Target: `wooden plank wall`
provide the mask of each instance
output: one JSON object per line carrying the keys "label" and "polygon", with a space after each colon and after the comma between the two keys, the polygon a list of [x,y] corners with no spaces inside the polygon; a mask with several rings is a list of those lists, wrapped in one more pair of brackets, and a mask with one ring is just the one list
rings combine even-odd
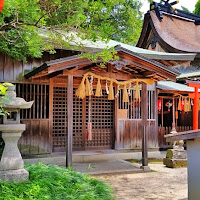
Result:
{"label": "wooden plank wall", "polygon": [[22,134],[22,136],[19,141],[19,148],[23,156],[24,155],[29,155],[40,154],[51,153],[52,149],[51,148],[50,139],[51,137],[49,127],[49,119],[34,119],[28,120],[30,119],[25,119],[20,121],[22,122],[20,123],[26,124],[26,129]]}
{"label": "wooden plank wall", "polygon": [[142,147],[142,120],[127,120],[122,119],[118,120],[118,127],[119,141],[117,141],[117,149],[141,149]]}
{"label": "wooden plank wall", "polygon": [[57,53],[52,55],[47,52],[44,52],[42,58],[29,58],[28,57],[27,62],[19,61],[21,62],[14,60],[16,61],[11,60],[8,56],[2,53],[0,53],[0,82],[21,82],[23,75],[34,68],[41,66],[44,62],[51,60],[69,56],[77,54],[77,52],[70,51],[64,50],[57,50]]}
{"label": "wooden plank wall", "polygon": [[[126,118],[125,116],[120,116],[119,114],[120,108],[121,110],[120,104],[117,100],[115,103],[115,117],[118,117],[117,121],[115,118],[115,149],[130,149],[141,150],[142,148],[142,132],[143,122],[141,118],[139,119],[130,119],[130,115],[129,114]],[[148,144],[148,148],[152,149],[159,148],[158,144],[158,140],[157,109],[157,95],[156,88],[156,84],[155,84],[151,86],[147,86],[148,105],[142,103],[142,102],[138,105],[142,107],[141,108],[137,110],[139,111],[143,106],[147,106],[148,108],[147,132]],[[122,99],[119,94],[119,100]]]}
{"label": "wooden plank wall", "polygon": [[[119,119],[118,122],[118,127],[119,141],[117,141],[116,148],[117,149],[141,149],[142,147],[142,120],[132,120],[126,119],[128,120],[123,119]],[[152,121],[148,120],[147,130],[148,130],[147,134],[148,138],[148,148],[158,148],[158,135],[156,132],[156,128],[155,121]]]}
{"label": "wooden plank wall", "polygon": [[19,148],[23,155],[29,155],[51,153],[51,133],[50,129],[49,108],[49,85],[28,84],[18,83],[16,85],[16,90],[17,96],[23,97],[26,101],[30,101],[34,100],[33,106],[29,109],[21,110],[20,116],[21,118],[21,123],[27,124],[26,125],[26,130],[22,135],[21,139],[19,141]]}

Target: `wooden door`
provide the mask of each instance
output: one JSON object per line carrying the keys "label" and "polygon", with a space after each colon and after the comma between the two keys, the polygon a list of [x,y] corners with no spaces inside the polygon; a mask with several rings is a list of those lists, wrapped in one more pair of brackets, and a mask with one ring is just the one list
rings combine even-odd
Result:
{"label": "wooden door", "polygon": [[[109,101],[104,90],[104,96],[100,97],[90,97],[90,107],[89,105],[89,96],[84,100],[78,99],[75,95],[75,90],[74,88],[73,105],[73,150],[98,149],[112,148],[114,145],[113,115],[113,109],[114,104],[113,101]],[[52,144],[53,148],[53,152],[61,152],[66,150],[67,118],[67,88],[63,87],[54,87],[53,98],[53,124],[52,137],[53,141]],[[87,140],[87,127],[89,119],[92,124],[92,140],[90,141]],[[89,108],[91,109],[89,113]]]}

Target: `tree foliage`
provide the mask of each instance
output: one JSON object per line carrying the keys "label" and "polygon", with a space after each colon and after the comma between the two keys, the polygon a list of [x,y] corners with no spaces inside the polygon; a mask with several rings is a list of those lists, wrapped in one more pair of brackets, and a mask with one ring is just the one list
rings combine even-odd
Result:
{"label": "tree foliage", "polygon": [[[140,1],[136,0],[6,0],[4,8],[0,14],[0,51],[8,54],[11,58],[19,60],[26,60],[27,56],[36,57],[41,57],[43,51],[47,50],[53,53],[55,48],[64,48],[68,47],[70,42],[74,40],[76,36],[85,39],[90,39],[94,41],[101,39],[113,39],[131,44],[135,44],[137,42],[140,32],[142,24],[140,9],[141,5]],[[69,34],[72,32],[77,35]]]}
{"label": "tree foliage", "polygon": [[195,5],[195,10],[192,12],[195,14],[200,15],[200,0],[198,0]]}
{"label": "tree foliage", "polygon": [[181,6],[181,7],[183,11],[191,13],[191,11],[187,8],[183,6]]}

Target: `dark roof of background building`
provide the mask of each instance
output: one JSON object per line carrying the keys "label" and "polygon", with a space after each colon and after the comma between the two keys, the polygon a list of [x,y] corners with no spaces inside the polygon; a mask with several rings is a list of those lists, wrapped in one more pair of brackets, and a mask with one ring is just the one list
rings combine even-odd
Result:
{"label": "dark roof of background building", "polygon": [[200,16],[194,14],[179,10],[174,11],[170,8],[162,4],[156,3],[151,4],[151,9],[145,15],[143,27],[141,35],[136,47],[147,48],[147,43],[148,39],[151,35],[151,29],[162,48],[169,52],[177,53],[184,52],[191,52],[200,53],[200,24]]}

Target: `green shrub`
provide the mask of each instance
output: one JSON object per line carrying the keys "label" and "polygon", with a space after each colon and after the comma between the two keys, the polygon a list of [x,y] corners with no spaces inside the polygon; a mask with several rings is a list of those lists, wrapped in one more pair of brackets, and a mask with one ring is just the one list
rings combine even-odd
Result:
{"label": "green shrub", "polygon": [[40,164],[27,165],[26,168],[29,172],[29,181],[22,183],[6,183],[0,182],[0,199],[5,200],[28,200],[32,199],[43,200],[114,200],[112,189],[105,183],[82,174],[72,170],[54,166],[50,166],[44,165],[40,163]]}

